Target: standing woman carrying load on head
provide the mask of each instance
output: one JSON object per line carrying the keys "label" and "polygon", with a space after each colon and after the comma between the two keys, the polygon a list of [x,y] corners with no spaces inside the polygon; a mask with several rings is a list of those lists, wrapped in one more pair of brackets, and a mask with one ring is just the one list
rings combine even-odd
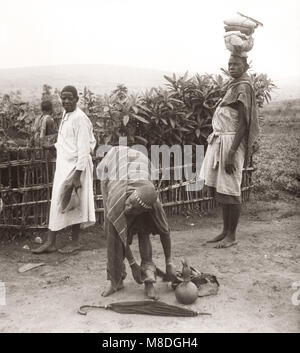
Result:
{"label": "standing woman carrying load on head", "polygon": [[247,163],[251,148],[258,135],[259,131],[255,93],[250,77],[247,73],[249,66],[247,62],[247,52],[252,49],[254,41],[252,37],[255,28],[262,23],[239,13],[238,17],[224,21],[226,33],[224,37],[226,46],[231,52],[228,64],[228,71],[231,79],[228,83],[225,95],[214,113],[212,120],[213,133],[207,138],[208,146],[200,173],[200,179],[204,179],[206,190],[210,196],[215,195],[218,202],[222,205],[223,219],[223,231],[207,243],[217,243],[216,248],[226,248],[237,244],[236,232],[241,210],[241,188],[243,168]]}
{"label": "standing woman carrying load on head", "polygon": [[237,244],[236,235],[236,231],[239,219],[241,208],[241,192],[242,172],[245,160],[252,145],[258,134],[258,124],[256,104],[254,90],[252,86],[250,78],[247,74],[248,65],[245,57],[231,54],[228,64],[229,73],[232,78],[227,88],[227,92],[216,110],[212,120],[213,133],[208,138],[208,146],[200,174],[200,178],[204,179],[209,195],[216,194],[216,200],[222,205],[223,219],[223,232],[208,242],[217,242],[216,248],[225,248]]}

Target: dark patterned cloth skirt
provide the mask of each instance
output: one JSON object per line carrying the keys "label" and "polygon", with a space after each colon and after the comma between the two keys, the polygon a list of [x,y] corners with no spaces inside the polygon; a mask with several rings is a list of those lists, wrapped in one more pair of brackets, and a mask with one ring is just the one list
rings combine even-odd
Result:
{"label": "dark patterned cloth skirt", "polygon": [[217,202],[223,204],[241,204],[242,202],[241,196],[225,195],[227,194],[218,193],[214,187],[209,187],[211,195],[216,198]]}

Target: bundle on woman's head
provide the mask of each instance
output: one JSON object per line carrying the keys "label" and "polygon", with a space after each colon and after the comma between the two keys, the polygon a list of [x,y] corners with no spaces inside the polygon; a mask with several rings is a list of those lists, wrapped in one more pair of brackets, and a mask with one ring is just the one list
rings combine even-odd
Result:
{"label": "bundle on woman's head", "polygon": [[238,13],[238,16],[228,19],[224,21],[226,34],[224,35],[225,43],[226,47],[232,54],[241,58],[245,58],[245,62],[248,66],[246,59],[249,51],[253,48],[254,42],[252,35],[257,27],[262,24],[256,20],[244,15]]}

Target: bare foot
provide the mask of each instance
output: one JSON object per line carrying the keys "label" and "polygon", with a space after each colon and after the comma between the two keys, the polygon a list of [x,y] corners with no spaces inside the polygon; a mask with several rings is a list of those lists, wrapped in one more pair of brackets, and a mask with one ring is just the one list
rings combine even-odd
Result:
{"label": "bare foot", "polygon": [[222,232],[222,233],[218,235],[212,239],[207,241],[206,242],[205,244],[209,243],[213,243],[218,242],[224,239],[227,235],[227,233]]}
{"label": "bare foot", "polygon": [[74,252],[79,251],[81,248],[82,247],[78,244],[70,244],[60,249],[58,249],[59,252],[63,254],[70,254]]}
{"label": "bare foot", "polygon": [[158,294],[155,289],[153,283],[144,282],[146,283],[144,283],[145,287],[145,293],[147,297],[154,300],[158,300],[159,298]]}
{"label": "bare foot", "polygon": [[57,251],[57,249],[54,244],[48,243],[47,242],[45,243],[38,248],[34,249],[31,250],[32,253],[37,254],[45,253],[49,253]]}
{"label": "bare foot", "polygon": [[238,241],[234,239],[227,236],[227,237],[218,243],[215,247],[215,248],[219,249],[223,248],[227,248],[235,245],[239,242]]}
{"label": "bare foot", "polygon": [[111,283],[108,288],[101,293],[102,296],[105,297],[106,297],[124,288],[123,281],[116,289],[112,287]]}

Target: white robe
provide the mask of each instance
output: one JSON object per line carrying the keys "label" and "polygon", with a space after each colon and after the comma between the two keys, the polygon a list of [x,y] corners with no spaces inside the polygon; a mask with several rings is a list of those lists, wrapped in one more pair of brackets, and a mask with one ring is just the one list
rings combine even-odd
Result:
{"label": "white robe", "polygon": [[231,174],[226,173],[225,168],[226,159],[235,137],[239,125],[238,112],[234,109],[228,106],[217,107],[212,120],[213,132],[208,138],[208,146],[200,173],[200,179],[205,181],[205,185],[216,188],[216,192],[228,195],[237,196],[241,196],[241,190],[242,174],[245,156],[245,140],[243,139],[234,155],[235,171]]}
{"label": "white robe", "polygon": [[[95,211],[93,189],[93,164],[91,154],[95,147],[96,141],[94,137],[92,124],[84,112],[78,106],[72,113],[63,113],[63,118],[59,128],[57,142],[55,145],[57,152],[56,169],[54,177],[51,203],[49,221],[49,229],[52,231],[57,231],[71,225],[80,223],[82,229],[95,223]],[[81,183],[81,187],[78,191],[80,202],[80,208],[63,213],[60,212],[58,205],[60,190],[63,183],[76,170],[82,170],[80,179]]]}

